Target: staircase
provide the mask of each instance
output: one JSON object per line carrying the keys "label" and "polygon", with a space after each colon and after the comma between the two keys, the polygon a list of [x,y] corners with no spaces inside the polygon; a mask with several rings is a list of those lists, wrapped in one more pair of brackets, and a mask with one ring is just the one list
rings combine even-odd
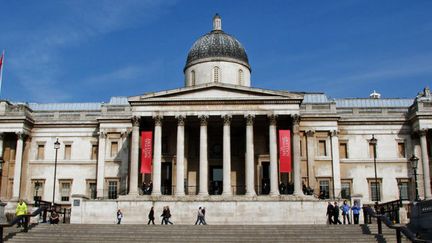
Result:
{"label": "staircase", "polygon": [[376,226],[352,225],[208,225],[204,226],[188,225],[100,225],[66,224],[55,225],[43,224],[39,224],[31,229],[28,233],[18,233],[6,242],[30,242],[39,243],[82,242],[102,242],[106,243],[111,242],[294,242],[298,243],[305,242],[347,242],[351,243],[362,242],[397,242],[393,231],[389,231],[385,230],[383,236],[376,237],[373,233],[376,233]]}

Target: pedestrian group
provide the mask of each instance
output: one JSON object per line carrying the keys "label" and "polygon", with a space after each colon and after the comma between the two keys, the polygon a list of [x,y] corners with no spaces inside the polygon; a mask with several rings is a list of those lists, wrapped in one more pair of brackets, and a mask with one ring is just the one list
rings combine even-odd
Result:
{"label": "pedestrian group", "polygon": [[343,224],[347,224],[345,223],[351,224],[350,215],[350,211],[352,212],[354,221],[354,225],[359,223],[359,217],[360,211],[361,209],[357,203],[355,201],[354,206],[350,207],[350,206],[345,199],[343,203],[339,208],[337,201],[333,204],[330,202],[328,202],[327,211],[326,213],[327,217],[327,223],[330,224],[342,224],[342,223],[339,219],[339,215],[341,210],[342,212]]}

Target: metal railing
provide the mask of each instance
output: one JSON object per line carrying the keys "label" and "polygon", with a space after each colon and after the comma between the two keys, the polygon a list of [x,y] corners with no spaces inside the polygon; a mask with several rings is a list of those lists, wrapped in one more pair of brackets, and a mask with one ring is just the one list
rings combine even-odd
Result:
{"label": "metal railing", "polygon": [[[404,234],[407,238],[413,242],[419,243],[421,242],[432,243],[432,241],[420,239],[417,238],[416,235],[405,226],[403,225],[393,223],[389,218],[382,214],[378,214],[369,206],[364,206],[363,209],[364,217],[364,221],[365,225],[372,223],[371,222],[371,218],[377,218],[378,234],[382,236],[382,223],[384,223],[388,228],[393,229],[395,230],[396,235],[397,243],[401,243],[402,241],[402,234]],[[379,204],[378,207],[379,209]]]}

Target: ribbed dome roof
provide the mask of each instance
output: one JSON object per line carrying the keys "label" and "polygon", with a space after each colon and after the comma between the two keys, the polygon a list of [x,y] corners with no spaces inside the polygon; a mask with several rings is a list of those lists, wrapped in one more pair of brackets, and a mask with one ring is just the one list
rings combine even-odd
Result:
{"label": "ribbed dome roof", "polygon": [[[193,45],[189,51],[186,64],[185,69],[194,64],[207,61],[227,61],[236,62],[242,64],[246,66],[250,69],[247,55],[241,43],[237,39],[226,33],[222,31],[220,25],[213,30],[209,33],[199,38]],[[216,18],[220,17],[217,14]]]}

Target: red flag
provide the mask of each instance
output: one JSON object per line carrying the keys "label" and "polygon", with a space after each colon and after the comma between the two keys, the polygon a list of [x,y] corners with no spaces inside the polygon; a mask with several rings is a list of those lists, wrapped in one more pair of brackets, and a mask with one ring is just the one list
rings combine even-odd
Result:
{"label": "red flag", "polygon": [[152,165],[152,131],[144,131],[142,132],[141,133],[141,147],[142,151],[141,155],[141,173],[143,174],[147,173],[151,173]]}
{"label": "red flag", "polygon": [[279,137],[280,167],[280,171],[281,173],[286,172],[291,172],[292,169],[291,164],[291,141],[290,130],[279,130]]}

